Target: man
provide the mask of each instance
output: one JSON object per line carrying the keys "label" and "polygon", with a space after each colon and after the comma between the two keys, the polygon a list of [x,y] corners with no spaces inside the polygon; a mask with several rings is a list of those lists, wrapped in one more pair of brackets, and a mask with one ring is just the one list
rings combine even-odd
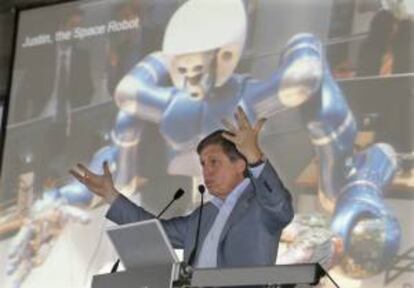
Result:
{"label": "man", "polygon": [[[198,267],[226,267],[268,265],[274,264],[276,258],[278,244],[282,230],[291,220],[293,216],[293,211],[290,194],[284,186],[269,162],[265,160],[263,154],[258,145],[258,135],[265,121],[260,119],[253,128],[250,124],[244,111],[239,106],[235,115],[237,122],[237,127],[227,122],[228,132],[220,130],[213,133],[203,139],[197,147],[197,151],[200,157],[204,181],[208,190],[214,197],[204,208],[198,248],[193,266]],[[114,186],[108,164],[104,163],[104,175],[94,174],[83,165],[77,164],[83,175],[71,169],[71,174],[84,184],[94,193],[105,198],[111,206],[106,216],[117,223],[122,224],[154,218],[154,216],[121,195]],[[199,208],[189,215],[161,221],[174,248],[184,248],[184,261],[188,262],[195,244]]]}

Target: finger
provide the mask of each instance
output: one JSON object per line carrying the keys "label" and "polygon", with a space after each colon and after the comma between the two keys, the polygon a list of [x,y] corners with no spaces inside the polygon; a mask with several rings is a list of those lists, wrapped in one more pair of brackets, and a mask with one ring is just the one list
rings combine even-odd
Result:
{"label": "finger", "polygon": [[104,161],[103,166],[104,174],[107,176],[111,176],[111,174],[108,162],[106,161]]}
{"label": "finger", "polygon": [[236,134],[237,130],[237,127],[231,122],[232,121],[226,118],[225,118],[221,120],[222,123],[225,128],[234,134]]}
{"label": "finger", "polygon": [[238,111],[237,110],[234,114],[234,118],[235,117],[238,129],[239,130],[241,130],[246,128],[246,125],[244,124]]}
{"label": "finger", "polygon": [[250,123],[246,114],[241,106],[239,106],[237,107],[237,111],[236,113],[237,117],[240,127],[245,128],[249,128],[251,127]]}
{"label": "finger", "polygon": [[237,111],[242,119],[248,122],[249,122],[247,115],[242,107],[240,106],[241,105],[237,106]]}
{"label": "finger", "polygon": [[255,126],[255,128],[254,128],[256,132],[260,132],[262,129],[264,125],[267,120],[266,118],[262,118],[260,119],[259,119]]}
{"label": "finger", "polygon": [[84,178],[84,176],[80,174],[76,171],[74,169],[70,169],[69,172],[72,176],[76,178],[79,182],[84,183],[85,183]]}
{"label": "finger", "polygon": [[82,164],[78,163],[77,166],[84,174],[82,177],[84,182],[82,183],[86,183],[87,182],[89,184],[98,185],[102,176],[94,173]]}
{"label": "finger", "polygon": [[72,169],[68,172],[80,182],[85,185],[89,187],[87,188],[94,188],[91,186],[96,186],[97,184],[96,178],[97,176],[93,174],[90,174],[87,172],[83,175]]}
{"label": "finger", "polygon": [[236,145],[238,142],[237,137],[227,132],[223,132],[222,134],[223,138],[227,139],[228,140]]}
{"label": "finger", "polygon": [[80,171],[81,169],[81,172],[83,172],[85,176],[88,175],[88,177],[94,176],[98,176],[95,174],[85,166],[83,164],[79,163],[78,162],[77,166]]}
{"label": "finger", "polygon": [[97,176],[93,174],[91,175],[85,173],[85,175],[82,175],[76,171],[72,169],[70,169],[69,172],[72,176],[76,178],[79,182],[86,186],[90,190],[96,191],[96,190],[100,189],[102,185],[101,184]]}

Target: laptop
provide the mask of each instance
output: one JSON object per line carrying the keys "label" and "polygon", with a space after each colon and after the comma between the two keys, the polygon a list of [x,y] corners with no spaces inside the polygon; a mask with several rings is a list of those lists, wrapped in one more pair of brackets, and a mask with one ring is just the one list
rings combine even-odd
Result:
{"label": "laptop", "polygon": [[152,266],[166,265],[179,263],[179,260],[170,242],[166,233],[158,219],[151,219],[143,221],[112,227],[107,229],[107,233],[117,252],[126,270]]}

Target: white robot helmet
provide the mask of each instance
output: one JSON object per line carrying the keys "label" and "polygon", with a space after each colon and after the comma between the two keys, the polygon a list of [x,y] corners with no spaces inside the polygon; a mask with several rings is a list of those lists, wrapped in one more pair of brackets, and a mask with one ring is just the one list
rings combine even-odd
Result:
{"label": "white robot helmet", "polygon": [[[246,35],[247,21],[244,5],[241,0],[190,0],[181,6],[175,13],[170,20],[165,32],[163,42],[163,53],[171,59],[177,55],[201,53],[217,50],[216,59],[216,71],[215,86],[219,86],[223,85],[234,71],[242,53]],[[170,69],[170,74],[175,85],[182,81],[180,74]]]}

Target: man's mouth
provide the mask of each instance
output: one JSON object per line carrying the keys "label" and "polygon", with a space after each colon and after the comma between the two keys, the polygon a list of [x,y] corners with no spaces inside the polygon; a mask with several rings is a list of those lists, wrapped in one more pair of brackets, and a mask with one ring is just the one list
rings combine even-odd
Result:
{"label": "man's mouth", "polygon": [[211,181],[205,181],[205,185],[208,189],[213,186],[213,182]]}

